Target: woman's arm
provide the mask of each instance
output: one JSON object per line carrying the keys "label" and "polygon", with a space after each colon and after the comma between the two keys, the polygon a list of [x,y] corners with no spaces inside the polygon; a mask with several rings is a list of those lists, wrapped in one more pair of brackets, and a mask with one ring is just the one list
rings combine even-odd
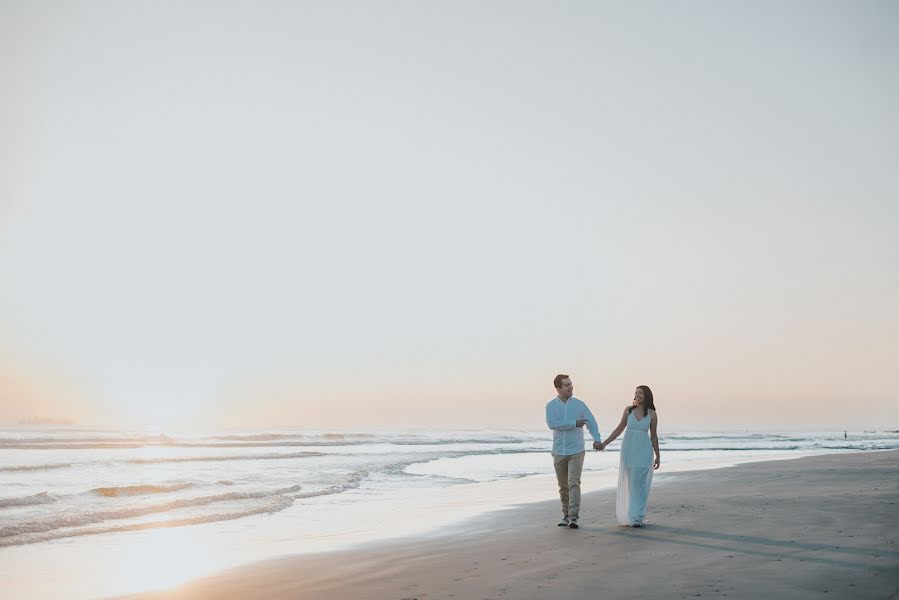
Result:
{"label": "woman's arm", "polygon": [[657,427],[658,421],[657,414],[654,410],[651,415],[650,433],[652,443],[656,456],[654,464],[654,468],[657,469],[660,467],[660,455],[659,444],[657,434]]}
{"label": "woman's arm", "polygon": [[626,427],[628,411],[629,410],[625,409],[622,416],[621,420],[619,424],[616,428],[606,439],[601,445],[602,449],[603,449],[607,446],[623,432]]}

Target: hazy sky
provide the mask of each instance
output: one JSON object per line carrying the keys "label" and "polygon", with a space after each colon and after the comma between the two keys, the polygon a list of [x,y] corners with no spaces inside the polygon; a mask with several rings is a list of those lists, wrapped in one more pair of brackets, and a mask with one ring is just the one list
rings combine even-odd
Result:
{"label": "hazy sky", "polygon": [[149,427],[298,425],[325,428],[498,426],[540,428],[553,374],[566,371],[608,432],[640,383],[653,387],[663,428],[899,428],[899,4],[892,2],[496,2],[46,2],[0,1],[0,422],[34,415]]}

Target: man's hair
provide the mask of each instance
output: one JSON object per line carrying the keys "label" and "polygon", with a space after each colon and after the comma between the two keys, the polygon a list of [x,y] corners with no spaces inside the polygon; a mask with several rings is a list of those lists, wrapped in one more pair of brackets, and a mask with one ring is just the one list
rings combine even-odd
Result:
{"label": "man's hair", "polygon": [[554,387],[557,389],[561,389],[563,379],[570,379],[569,375],[565,374],[557,374],[553,380]]}

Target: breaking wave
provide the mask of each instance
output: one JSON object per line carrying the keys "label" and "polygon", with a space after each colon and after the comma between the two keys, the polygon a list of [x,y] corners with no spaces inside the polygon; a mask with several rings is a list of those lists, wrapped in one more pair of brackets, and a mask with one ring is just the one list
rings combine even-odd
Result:
{"label": "breaking wave", "polygon": [[25,497],[18,497],[0,498],[0,508],[40,505],[56,502],[59,499],[45,491]]}
{"label": "breaking wave", "polygon": [[164,503],[145,506],[138,506],[114,510],[98,511],[77,514],[70,514],[33,520],[16,525],[0,527],[0,538],[29,533],[36,533],[50,531],[61,528],[75,527],[113,520],[133,518],[158,513],[163,513],[183,508],[201,506],[221,502],[270,497],[298,492],[302,486],[297,485],[271,491],[235,492],[175,500]]}
{"label": "breaking wave", "polygon": [[[322,489],[303,491],[301,484],[273,490],[241,491],[182,499],[146,506],[139,506],[115,510],[97,511],[36,519],[16,525],[0,527],[0,547],[28,544],[61,538],[124,531],[173,527],[237,519],[256,514],[277,512],[285,509],[298,499],[338,494],[359,487],[370,472],[360,469],[349,474],[345,480]],[[235,511],[218,512],[192,517],[177,518],[139,523],[96,526],[105,522],[165,513],[184,508],[209,505],[218,503],[243,500],[260,500],[255,505]]]}

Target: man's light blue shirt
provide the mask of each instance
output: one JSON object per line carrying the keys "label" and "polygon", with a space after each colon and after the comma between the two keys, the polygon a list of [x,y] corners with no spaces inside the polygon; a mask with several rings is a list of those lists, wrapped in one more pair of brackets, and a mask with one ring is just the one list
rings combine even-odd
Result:
{"label": "man's light blue shirt", "polygon": [[582,429],[576,426],[576,420],[586,420],[586,426],[592,436],[594,441],[601,442],[600,434],[596,420],[587,406],[584,402],[572,396],[564,403],[558,396],[548,402],[546,406],[546,421],[548,426],[553,432],[553,442],[552,455],[568,456],[585,451],[584,434]]}

